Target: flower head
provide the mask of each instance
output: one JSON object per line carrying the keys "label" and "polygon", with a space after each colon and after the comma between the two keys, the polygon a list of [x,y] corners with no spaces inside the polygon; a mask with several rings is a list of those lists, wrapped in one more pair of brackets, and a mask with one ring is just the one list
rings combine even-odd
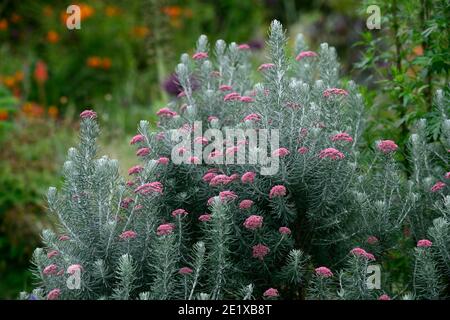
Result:
{"label": "flower head", "polygon": [[262,227],[263,219],[263,217],[258,215],[251,215],[243,222],[244,227],[250,230],[254,230]]}
{"label": "flower head", "polygon": [[89,118],[91,119],[95,119],[97,116],[96,112],[95,112],[92,110],[86,110],[80,113],[80,117],[83,119]]}
{"label": "flower head", "polygon": [[139,134],[137,135],[136,135],[130,140],[130,144],[133,145],[139,142],[141,142],[145,140],[145,137],[143,135]]}
{"label": "flower head", "polygon": [[212,172],[207,172],[202,178],[202,179],[204,182],[208,182],[209,183],[216,175],[216,173]]}
{"label": "flower head", "polygon": [[195,60],[199,60],[203,59],[208,58],[208,53],[204,52],[198,52],[196,53],[191,57]]}
{"label": "flower head", "polygon": [[47,253],[47,258],[49,258],[49,259],[60,254],[59,253],[57,250],[53,250]]}
{"label": "flower head", "polygon": [[259,114],[254,113],[247,115],[244,119],[244,121],[252,121],[256,122],[261,120],[261,116]]}
{"label": "flower head", "polygon": [[242,44],[238,45],[238,49],[241,50],[250,50],[251,48],[249,45],[244,43],[245,44]]}
{"label": "flower head", "polygon": [[437,182],[437,183],[432,186],[431,191],[432,192],[437,192],[443,189],[446,185],[444,182],[440,181]]}
{"label": "flower head", "polygon": [[231,92],[233,93],[230,93],[224,96],[223,102],[224,101],[235,101],[240,100],[241,97],[239,93],[235,92]]}
{"label": "flower head", "polygon": [[245,173],[244,173],[241,178],[241,182],[244,184],[249,183],[253,183],[257,173],[249,171]]}
{"label": "flower head", "polygon": [[426,239],[422,239],[417,242],[417,247],[423,248],[427,248],[432,246],[432,242],[430,240]]}
{"label": "flower head", "polygon": [[39,60],[36,64],[34,72],[34,76],[36,81],[40,84],[42,85],[43,84],[48,80],[48,73],[47,66],[43,61]]}
{"label": "flower head", "polygon": [[364,249],[357,247],[353,249],[349,252],[355,256],[366,258],[368,260],[375,260],[375,256],[374,258],[373,254],[366,252]]}
{"label": "flower head", "polygon": [[323,93],[324,98],[325,97],[329,97],[333,95],[347,96],[348,94],[348,92],[346,90],[337,88],[328,88],[330,89],[326,89]]}
{"label": "flower head", "polygon": [[390,295],[384,294],[380,296],[379,296],[378,300],[390,300],[392,299],[388,296]]}
{"label": "flower head", "polygon": [[279,296],[278,290],[274,288],[270,288],[266,290],[263,294],[264,297],[275,297]]}
{"label": "flower head", "polygon": [[303,146],[304,147],[301,147],[296,151],[300,154],[306,154],[309,150],[308,148]]}
{"label": "flower head", "polygon": [[52,275],[57,273],[58,269],[58,268],[55,264],[51,264],[47,266],[46,266],[43,271],[43,274],[48,275]]}
{"label": "flower head", "polygon": [[172,234],[174,227],[174,225],[170,223],[166,224],[163,224],[159,226],[158,225],[157,231],[157,235],[160,236],[164,235],[168,235]]}
{"label": "flower head", "polygon": [[263,260],[266,255],[270,252],[270,249],[266,246],[262,244],[258,244],[252,247],[253,251],[253,257],[258,259]]}
{"label": "flower head", "polygon": [[172,118],[178,114],[176,112],[171,110],[168,108],[162,108],[156,112],[157,116],[167,118]]}
{"label": "flower head", "polygon": [[150,148],[146,147],[145,147],[138,149],[136,153],[137,156],[141,156],[142,157],[148,155],[150,152]]}
{"label": "flower head", "polygon": [[247,199],[240,201],[239,207],[240,209],[245,210],[251,208],[254,203],[252,200]]}
{"label": "flower head", "polygon": [[284,157],[290,153],[288,149],[283,147],[278,149],[277,149],[272,152],[272,156],[277,157]]}
{"label": "flower head", "polygon": [[290,235],[291,233],[291,232],[290,228],[286,227],[280,227],[279,229],[279,233],[283,235]]}
{"label": "flower head", "polygon": [[318,56],[317,53],[316,53],[312,51],[303,51],[301,52],[297,55],[295,59],[298,61],[299,61],[306,57],[316,57]]}
{"label": "flower head", "polygon": [[348,134],[344,132],[340,133],[338,133],[330,137],[331,141],[335,142],[337,141],[341,141],[352,142],[353,140],[353,138]]}
{"label": "flower head", "polygon": [[373,245],[377,243],[379,242],[377,241],[379,241],[377,237],[373,236],[369,236],[367,239],[367,243]]}
{"label": "flower head", "polygon": [[169,163],[170,159],[166,157],[161,157],[157,160],[158,164],[167,165]]}
{"label": "flower head", "polygon": [[133,191],[136,193],[142,194],[157,193],[161,193],[162,195],[163,189],[163,185],[159,182],[149,182],[151,183],[146,183],[138,187]]}
{"label": "flower head", "polygon": [[131,175],[139,173],[143,170],[143,167],[139,165],[136,165],[132,167],[128,170],[128,174]]}
{"label": "flower head", "polygon": [[240,99],[241,102],[249,103],[254,102],[254,99],[252,97],[248,96],[241,96]]}
{"label": "flower head", "polygon": [[390,140],[382,140],[377,143],[377,147],[379,151],[386,154],[391,153],[396,151],[398,147],[396,143],[394,141]]}
{"label": "flower head", "polygon": [[286,196],[286,188],[282,185],[277,185],[271,188],[269,195],[269,198],[279,197],[283,197]]}
{"label": "flower head", "polygon": [[179,269],[178,273],[183,275],[187,275],[192,273],[194,271],[191,268],[187,267],[183,267]]}
{"label": "flower head", "polygon": [[132,230],[128,230],[123,232],[119,235],[119,238],[123,240],[134,239],[137,235],[137,233]]}
{"label": "flower head", "polygon": [[338,150],[334,148],[327,148],[320,151],[319,156],[320,159],[328,158],[334,160],[342,159],[345,158],[344,154],[342,153]]}
{"label": "flower head", "polygon": [[58,241],[65,241],[70,240],[70,237],[66,235],[60,235],[58,239],[60,240]]}
{"label": "flower head", "polygon": [[233,89],[232,86],[228,85],[220,85],[219,88],[220,91],[231,91]]}
{"label": "flower head", "polygon": [[321,277],[328,278],[333,276],[333,274],[329,268],[322,266],[315,269],[316,276],[317,275]]}
{"label": "flower head", "polygon": [[230,177],[226,176],[228,175],[223,174],[215,175],[215,173],[213,179],[212,177],[209,183],[210,185],[211,186],[226,185],[230,182]]}
{"label": "flower head", "polygon": [[257,70],[260,71],[262,71],[273,68],[274,66],[275,68],[275,64],[271,63],[264,63],[266,64],[261,64],[258,68]]}
{"label": "flower head", "polygon": [[222,202],[225,202],[233,200],[238,198],[238,197],[234,192],[229,190],[226,190],[219,193],[219,197]]}
{"label": "flower head", "polygon": [[206,222],[211,220],[211,215],[209,214],[202,214],[204,215],[200,215],[198,219],[198,220],[202,222]]}
{"label": "flower head", "polygon": [[58,33],[56,31],[52,30],[50,30],[47,34],[47,41],[50,43],[56,43],[58,42],[60,38]]}
{"label": "flower head", "polygon": [[189,213],[185,210],[181,208],[177,209],[173,211],[172,211],[171,215],[174,217],[180,216],[184,216],[188,214]]}
{"label": "flower head", "polygon": [[52,290],[48,293],[47,298],[47,300],[56,300],[58,299],[61,292],[61,290],[57,288]]}

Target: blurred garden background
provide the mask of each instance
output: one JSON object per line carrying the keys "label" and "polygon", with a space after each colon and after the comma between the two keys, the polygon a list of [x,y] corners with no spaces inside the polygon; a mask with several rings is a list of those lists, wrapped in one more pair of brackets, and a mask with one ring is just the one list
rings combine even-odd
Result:
{"label": "blurred garden background", "polygon": [[[369,120],[366,141],[367,145],[381,137],[390,138],[405,145],[411,123],[422,116],[429,119],[429,140],[437,140],[440,133],[440,112],[432,104],[433,92],[438,89],[448,90],[449,49],[448,42],[449,1],[443,0],[392,0],[376,1],[346,0],[157,0],[93,0],[81,2],[57,0],[1,0],[0,5],[0,298],[16,298],[19,291],[28,290],[33,280],[28,270],[32,250],[39,244],[41,228],[53,224],[45,215],[45,195],[48,187],[61,185],[60,174],[67,148],[75,142],[79,111],[91,108],[99,112],[102,129],[101,153],[119,159],[122,171],[134,164],[134,154],[127,142],[135,133],[138,120],[145,119],[155,124],[154,112],[178,96],[179,88],[173,71],[182,52],[192,53],[199,34],[206,34],[212,43],[218,39],[248,44],[256,54],[255,66],[265,59],[265,33],[271,20],[278,19],[289,29],[292,44],[296,33],[302,32],[313,50],[324,41],[336,47],[343,71],[359,84],[366,101]],[[66,9],[71,3],[81,7],[81,30],[68,30]],[[381,10],[381,29],[369,30],[365,22],[370,15],[366,8],[375,3]]]}

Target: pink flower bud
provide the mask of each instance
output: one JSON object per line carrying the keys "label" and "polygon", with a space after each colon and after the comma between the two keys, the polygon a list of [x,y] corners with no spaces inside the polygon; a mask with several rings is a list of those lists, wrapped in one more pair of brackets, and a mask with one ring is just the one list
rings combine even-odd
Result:
{"label": "pink flower bud", "polygon": [[322,266],[315,269],[316,276],[317,275],[321,277],[328,278],[333,276],[333,274],[329,268]]}
{"label": "pink flower bud", "polygon": [[278,290],[273,288],[270,288],[266,290],[263,294],[264,297],[272,298],[274,297],[278,297],[279,295]]}
{"label": "pink flower bud", "polygon": [[95,112],[92,110],[86,110],[80,113],[80,117],[83,119],[89,118],[91,119],[95,119],[97,116],[96,112]]}
{"label": "pink flower bud", "polygon": [[246,229],[253,230],[257,229],[262,227],[263,219],[263,217],[256,215],[252,215],[246,219],[243,224]]}
{"label": "pink flower bud", "polygon": [[298,61],[299,61],[306,57],[316,57],[318,56],[317,53],[316,53],[312,51],[303,51],[301,52],[297,55],[295,59]]}
{"label": "pink flower bud", "polygon": [[422,239],[417,242],[417,247],[423,248],[427,248],[432,246],[432,242],[430,240],[426,239]]}
{"label": "pink flower bud", "polygon": [[269,198],[279,197],[283,197],[286,196],[286,188],[282,185],[277,185],[271,188],[269,195]]}
{"label": "pink flower bud", "polygon": [[136,135],[130,140],[130,144],[133,145],[139,142],[141,142],[145,140],[145,137],[143,135],[139,134],[137,135]]}
{"label": "pink flower bud", "polygon": [[137,235],[137,233],[132,230],[127,230],[129,231],[125,231],[120,234],[119,238],[123,240],[134,239]]}
{"label": "pink flower bud", "polygon": [[56,288],[56,289],[51,290],[48,294],[47,296],[47,300],[57,300],[59,298],[61,291],[61,290]]}

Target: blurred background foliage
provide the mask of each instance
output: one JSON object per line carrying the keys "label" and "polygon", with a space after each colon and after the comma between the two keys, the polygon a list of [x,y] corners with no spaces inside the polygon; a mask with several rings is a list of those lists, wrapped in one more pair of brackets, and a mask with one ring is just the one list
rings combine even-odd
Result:
{"label": "blurred background foliage", "polygon": [[[440,86],[447,90],[449,58],[448,39],[449,3],[443,0],[385,0],[381,1],[333,0],[92,0],[79,1],[48,0],[2,0],[0,4],[0,298],[15,298],[18,292],[29,288],[32,280],[27,270],[31,252],[38,243],[40,230],[51,223],[45,216],[45,194],[49,185],[59,185],[61,168],[67,148],[73,144],[77,127],[77,116],[80,110],[93,107],[99,113],[103,130],[101,153],[120,159],[122,171],[134,164],[135,158],[127,144],[139,120],[146,119],[155,125],[154,110],[162,107],[180,92],[173,71],[181,52],[193,52],[195,42],[200,34],[207,34],[212,44],[217,39],[249,44],[256,55],[255,65],[265,59],[265,33],[271,20],[278,19],[287,27],[292,43],[298,32],[302,32],[313,50],[324,41],[336,47],[342,66],[342,72],[362,85],[361,90],[367,102],[370,122],[366,137],[368,144],[381,137],[405,142],[412,120],[425,115],[432,120],[440,118],[430,101],[430,94]],[[381,30],[366,29],[367,10],[368,4],[377,4],[381,7],[382,23]],[[66,9],[72,3],[81,7],[81,30],[68,30],[66,26]],[[440,132],[431,123],[429,139],[436,139]]]}

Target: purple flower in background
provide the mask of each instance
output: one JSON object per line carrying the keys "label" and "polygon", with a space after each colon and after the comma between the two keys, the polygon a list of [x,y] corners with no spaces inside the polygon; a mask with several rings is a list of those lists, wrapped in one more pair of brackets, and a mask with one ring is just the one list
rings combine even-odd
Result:
{"label": "purple flower in background", "polygon": [[[169,94],[173,96],[177,96],[184,91],[183,90],[183,89],[179,82],[179,80],[176,74],[177,73],[173,73],[163,82],[162,86],[165,91]],[[192,76],[190,80],[192,88],[193,91],[199,88],[199,84],[197,80],[194,78]]]}
{"label": "purple flower in background", "polygon": [[255,39],[251,40],[247,43],[251,50],[262,50],[264,47],[264,40],[260,39]]}
{"label": "purple flower in background", "polygon": [[169,94],[173,96],[176,96],[183,91],[183,90],[180,84],[179,83],[177,75],[174,73],[172,73],[163,83],[162,85],[165,91]]}

